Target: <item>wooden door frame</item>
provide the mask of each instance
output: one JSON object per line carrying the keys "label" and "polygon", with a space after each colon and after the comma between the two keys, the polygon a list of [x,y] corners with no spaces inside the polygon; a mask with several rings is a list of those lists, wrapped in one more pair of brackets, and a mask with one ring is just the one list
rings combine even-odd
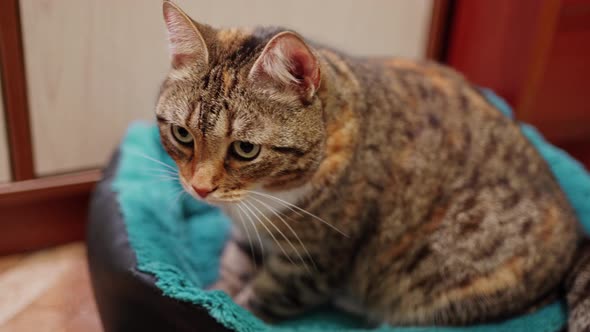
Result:
{"label": "wooden door frame", "polygon": [[429,32],[426,53],[426,58],[440,62],[445,63],[448,50],[451,28],[454,12],[455,0],[434,0],[432,9]]}
{"label": "wooden door frame", "polygon": [[83,239],[83,233],[87,210],[87,204],[90,193],[96,182],[100,177],[100,170],[93,170],[40,178],[35,175],[26,79],[19,4],[19,0],[1,0],[0,5],[0,60],[3,97],[12,182],[0,184],[0,255],[36,249],[66,242]]}
{"label": "wooden door frame", "polygon": [[26,79],[24,61],[18,0],[2,0],[0,4],[0,60],[4,101],[6,128],[8,136],[8,143],[12,179],[17,181],[34,179],[34,167],[29,116]]}
{"label": "wooden door frame", "polygon": [[[37,249],[62,243],[84,239],[84,228],[86,219],[88,199],[101,174],[99,169],[45,177],[37,177],[34,170],[34,158],[31,132],[22,36],[20,13],[18,0],[1,0],[0,5],[0,63],[2,70],[2,82],[11,82],[2,85],[3,89],[5,117],[7,126],[12,182],[0,184],[0,255]],[[440,61],[444,60],[445,49],[449,30],[449,20],[452,10],[452,0],[434,0],[426,57]]]}

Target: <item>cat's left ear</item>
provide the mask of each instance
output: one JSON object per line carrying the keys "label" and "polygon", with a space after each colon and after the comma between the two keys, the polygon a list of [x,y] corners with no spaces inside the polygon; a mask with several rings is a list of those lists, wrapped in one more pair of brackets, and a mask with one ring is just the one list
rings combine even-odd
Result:
{"label": "cat's left ear", "polygon": [[300,36],[293,32],[282,32],[273,37],[267,44],[259,57],[255,62],[248,76],[251,81],[256,84],[261,84],[297,93],[302,100],[310,101],[317,91],[320,85],[321,78],[319,61],[313,52]]}

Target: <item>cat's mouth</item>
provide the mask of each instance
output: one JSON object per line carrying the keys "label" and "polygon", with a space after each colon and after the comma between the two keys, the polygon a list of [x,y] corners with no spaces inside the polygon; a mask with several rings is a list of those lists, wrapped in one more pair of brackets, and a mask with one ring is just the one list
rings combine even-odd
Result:
{"label": "cat's mouth", "polygon": [[205,199],[203,199],[209,203],[237,203],[243,201],[245,197],[245,195],[223,195],[225,196],[217,197],[212,197]]}
{"label": "cat's mouth", "polygon": [[229,193],[224,191],[217,188],[209,194],[204,197],[196,192],[194,188],[186,183],[183,178],[180,180],[181,184],[185,192],[186,192],[193,198],[199,201],[214,205],[221,204],[233,203],[237,203],[243,200],[247,196],[247,191],[236,191]]}
{"label": "cat's mouth", "polygon": [[218,204],[237,203],[245,199],[246,193],[232,193],[214,192],[210,194],[203,198],[192,190],[192,188],[187,189],[185,186],[185,190],[195,199],[209,204],[214,204],[212,205]]}

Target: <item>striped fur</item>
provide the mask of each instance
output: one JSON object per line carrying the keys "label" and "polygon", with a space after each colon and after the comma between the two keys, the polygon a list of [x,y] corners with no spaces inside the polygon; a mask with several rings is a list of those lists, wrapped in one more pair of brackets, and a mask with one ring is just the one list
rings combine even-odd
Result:
{"label": "striped fur", "polygon": [[[223,207],[236,223],[235,244],[261,259],[248,269],[250,278],[233,278],[231,293],[239,304],[268,320],[287,318],[329,301],[358,312],[372,321],[401,325],[418,324],[464,325],[514,315],[537,306],[557,291],[569,272],[568,301],[572,311],[570,330],[581,331],[588,327],[589,305],[588,291],[590,263],[572,210],[545,162],[523,136],[516,123],[500,114],[457,72],[433,63],[394,58],[354,58],[323,46],[304,42],[298,34],[279,28],[218,30],[190,20],[178,20],[169,28],[173,44],[176,34],[198,33],[195,50],[181,52],[193,61],[175,63],[161,90],[156,111],[164,147],[178,165],[181,180],[189,192],[197,179],[217,188],[206,201]],[[260,156],[247,162],[235,159],[227,152],[232,141],[245,141],[261,145]],[[194,147],[181,146],[172,138],[170,125],[184,126],[194,137]],[[166,2],[167,17],[186,17],[178,8]],[[223,267],[236,267],[230,249]],[[222,275],[232,274],[223,268]]]}

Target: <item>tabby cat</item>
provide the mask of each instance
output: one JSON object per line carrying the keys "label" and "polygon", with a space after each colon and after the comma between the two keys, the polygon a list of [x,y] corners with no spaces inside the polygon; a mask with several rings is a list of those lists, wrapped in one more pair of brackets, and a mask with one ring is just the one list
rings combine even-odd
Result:
{"label": "tabby cat", "polygon": [[222,207],[234,222],[233,242],[224,249],[220,279],[212,288],[224,289],[241,305],[265,320],[285,319],[329,302],[362,315],[370,321],[401,325],[460,325],[492,320],[524,312],[549,301],[564,288],[569,306],[570,331],[590,330],[590,251],[572,210],[548,166],[512,120],[504,116],[455,70],[433,63],[395,58],[356,58],[321,45],[305,41],[299,34],[282,28],[216,29],[194,21],[168,0],[163,4],[170,45],[172,67],[162,86],[156,110],[162,144],[177,164],[182,187],[197,199]]}

